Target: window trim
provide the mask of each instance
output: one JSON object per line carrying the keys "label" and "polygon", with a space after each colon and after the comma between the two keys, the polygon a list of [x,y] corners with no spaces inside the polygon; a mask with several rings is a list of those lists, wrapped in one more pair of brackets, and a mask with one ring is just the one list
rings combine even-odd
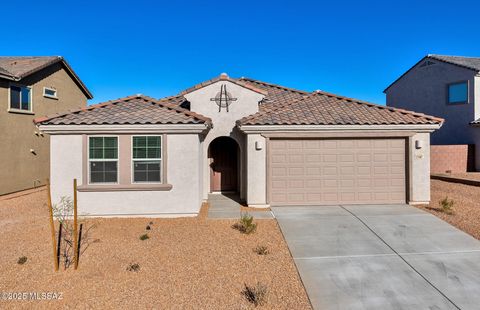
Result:
{"label": "window trim", "polygon": [[[115,185],[119,184],[120,179],[120,140],[118,135],[88,135],[87,138],[87,184],[90,185],[100,185],[98,186],[107,185]],[[108,159],[107,160],[103,159],[95,159],[91,160],[90,156],[90,138],[92,138],[93,137],[116,137],[117,139],[117,158],[116,160]],[[103,161],[107,162],[107,161],[111,162],[116,161],[117,163],[117,181],[115,182],[91,182],[90,165],[90,161]]]}
{"label": "window trim", "polygon": [[[56,88],[50,87],[43,87],[43,97],[53,99],[57,99],[58,101],[58,90]],[[46,90],[54,91],[55,93],[55,95],[50,95],[46,94]]]}
{"label": "window trim", "polygon": [[[470,81],[468,80],[462,80],[460,81],[459,81],[447,83],[446,88],[446,105],[449,106],[462,105],[471,103],[470,102]],[[450,102],[449,93],[450,86],[454,85],[463,84],[465,83],[467,86],[467,96],[466,101],[454,102]]]}
{"label": "window trim", "polygon": [[[130,159],[131,167],[130,172],[131,176],[130,181],[131,184],[165,184],[164,171],[163,157],[164,153],[163,148],[164,134],[147,134],[143,135],[139,134],[134,134],[136,135],[131,135],[130,140]],[[149,137],[147,136],[156,137],[160,138],[160,159],[155,158],[151,158],[135,159],[133,150],[134,146],[133,141],[135,137]],[[160,182],[151,182],[147,181],[143,182],[135,181],[134,178],[134,162],[137,161],[150,161],[148,160],[155,161],[160,161]]]}
{"label": "window trim", "polygon": [[[34,114],[33,109],[33,87],[31,86],[15,83],[10,82],[8,86],[8,94],[7,107],[7,111],[12,113],[29,114]],[[11,107],[11,89],[12,85],[14,87],[24,88],[28,88],[30,90],[29,95],[30,99],[29,106],[29,110],[20,109],[14,108]],[[21,96],[20,98],[20,107],[21,105]]]}

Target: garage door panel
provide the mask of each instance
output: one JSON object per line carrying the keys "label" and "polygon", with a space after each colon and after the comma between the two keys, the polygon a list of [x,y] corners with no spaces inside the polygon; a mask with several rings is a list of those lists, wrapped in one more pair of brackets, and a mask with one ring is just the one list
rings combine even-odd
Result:
{"label": "garage door panel", "polygon": [[271,139],[270,144],[270,168],[269,172],[270,184],[270,201],[271,205],[326,204],[332,204],[404,203],[406,199],[405,162],[405,139],[316,139],[282,140]]}

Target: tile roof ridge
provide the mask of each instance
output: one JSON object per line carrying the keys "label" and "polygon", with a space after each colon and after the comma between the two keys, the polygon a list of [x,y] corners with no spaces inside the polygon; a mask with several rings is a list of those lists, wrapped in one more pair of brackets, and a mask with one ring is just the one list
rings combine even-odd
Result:
{"label": "tile roof ridge", "polygon": [[[475,57],[457,56],[439,55],[433,54],[429,54],[425,57],[428,58],[429,58],[446,63],[457,66],[461,67],[475,71],[479,72],[480,71],[479,69],[472,66],[467,65],[458,63],[447,59],[443,59],[439,57],[454,57],[465,58],[480,59],[480,57]],[[416,66],[416,65],[412,67],[412,68]]]}
{"label": "tile roof ridge", "polygon": [[53,115],[40,117],[34,119],[33,122],[37,124],[57,118],[65,116],[70,114],[94,110],[100,108],[120,103],[127,102],[134,99],[141,99],[147,102],[151,102],[169,110],[174,110],[175,112],[182,113],[187,116],[196,119],[200,120],[206,123],[211,127],[211,119],[202,115],[185,109],[173,104],[167,103],[145,95],[141,94],[133,95],[111,100],[77,109],[75,109],[62,113],[58,113]]}
{"label": "tile roof ridge", "polygon": [[427,54],[427,57],[433,57],[437,56],[444,57],[452,57],[463,58],[480,59],[480,57],[476,56],[468,56],[456,55],[452,55],[436,54]]}
{"label": "tile roof ridge", "polygon": [[388,110],[394,112],[398,112],[404,114],[408,114],[417,117],[424,117],[433,120],[443,122],[445,119],[433,116],[422,113],[404,109],[391,107],[384,105],[377,104],[357,99],[340,95],[338,95],[324,91],[317,90],[312,94],[318,94],[323,95],[341,100],[343,100],[362,105],[366,105],[372,107]]}
{"label": "tile roof ridge", "polygon": [[[211,126],[212,122],[211,119],[205,116],[195,112],[186,109],[179,106],[175,104],[165,102],[160,99],[160,100],[147,96],[143,95],[140,95],[140,98],[142,98],[145,100],[153,102],[163,107],[183,114],[189,117],[195,118],[204,122]],[[176,97],[180,97],[180,95],[176,95],[178,96],[173,96],[162,98],[166,101],[168,97],[169,98]]]}
{"label": "tile roof ridge", "polygon": [[248,115],[240,119],[235,123],[240,124],[247,121],[248,121],[253,118],[259,117],[270,114],[272,112],[283,109],[283,108],[288,106],[299,102],[300,101],[304,100],[312,95],[313,95],[313,93],[309,93],[307,94],[301,98],[296,99],[292,101],[274,105],[273,107]]}
{"label": "tile roof ridge", "polygon": [[66,115],[80,112],[89,111],[99,108],[100,108],[122,102],[124,102],[137,98],[139,98],[143,95],[139,94],[135,94],[137,95],[134,95],[123,97],[116,99],[110,100],[95,104],[91,105],[87,105],[86,107],[82,107],[77,109],[71,109],[67,111],[61,113],[57,113],[36,118],[32,121],[36,124],[50,120],[60,117],[66,116]]}
{"label": "tile roof ridge", "polygon": [[237,79],[229,77],[226,73],[222,73],[222,74],[214,78],[204,81],[186,89],[180,92],[178,95],[184,95],[194,91],[212,84],[219,81],[228,81],[256,92],[264,95],[268,95],[268,91],[255,87]]}
{"label": "tile roof ridge", "polygon": [[261,84],[266,85],[264,86],[269,86],[283,89],[287,91],[303,94],[309,94],[310,92],[292,88],[276,84],[262,81],[247,77],[242,77],[238,79],[240,80],[244,80],[250,82]]}

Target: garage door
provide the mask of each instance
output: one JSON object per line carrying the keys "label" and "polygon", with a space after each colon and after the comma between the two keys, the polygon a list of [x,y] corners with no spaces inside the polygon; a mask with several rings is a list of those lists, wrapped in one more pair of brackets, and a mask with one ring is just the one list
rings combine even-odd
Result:
{"label": "garage door", "polygon": [[270,143],[269,156],[269,196],[271,205],[365,204],[406,203],[406,184],[405,139],[271,139]]}

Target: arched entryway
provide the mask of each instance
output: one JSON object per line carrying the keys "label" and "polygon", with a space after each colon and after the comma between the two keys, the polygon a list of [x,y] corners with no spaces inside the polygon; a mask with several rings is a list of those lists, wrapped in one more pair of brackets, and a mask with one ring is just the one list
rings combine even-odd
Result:
{"label": "arched entryway", "polygon": [[210,169],[210,192],[238,192],[239,178],[239,146],[235,140],[229,137],[218,137],[211,142],[209,146],[208,153]]}

